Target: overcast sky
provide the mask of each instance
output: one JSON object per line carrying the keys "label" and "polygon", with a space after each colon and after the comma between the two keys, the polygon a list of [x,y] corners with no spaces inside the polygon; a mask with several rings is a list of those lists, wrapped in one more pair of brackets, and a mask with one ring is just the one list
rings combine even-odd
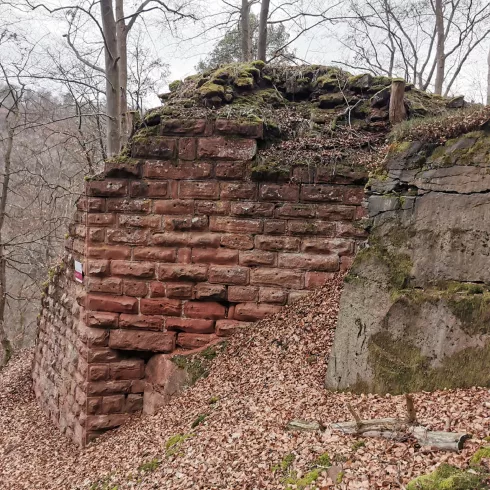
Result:
{"label": "overcast sky", "polygon": [[[169,65],[170,73],[167,80],[162,80],[157,91],[166,90],[168,82],[185,77],[195,72],[194,68],[200,59],[206,56],[223,34],[223,30],[206,30],[205,23],[188,21],[177,26],[172,34],[163,22],[161,14],[150,11],[140,18],[137,24],[144,37],[146,46],[156,55]],[[10,23],[10,28],[23,32],[32,43],[39,43],[34,57],[41,68],[45,51],[54,49],[63,52],[67,47],[63,35],[67,33],[66,11],[52,16],[41,8],[33,12],[23,13],[16,10],[9,16],[0,19],[0,28]],[[335,38],[341,34],[339,25],[326,24],[308,32],[292,45],[299,59],[318,64],[330,64],[335,60],[349,61],[347,52]],[[453,93],[466,93],[468,99],[479,99],[485,91],[486,73],[486,52],[489,43],[485,43],[471,58],[454,88]],[[207,26],[219,21],[223,20],[222,14],[228,7],[219,0],[192,0],[194,11],[198,17],[206,17]],[[86,50],[100,40],[95,24],[87,19],[82,37],[78,41],[81,50]],[[87,4],[88,0],[43,0],[50,7],[83,4]],[[310,8],[320,8],[328,4],[329,0],[303,0],[309,2]],[[127,0],[126,15],[134,11],[134,6],[139,4],[141,0]],[[147,102],[148,107],[160,104],[155,94]],[[4,59],[12,54],[3,52],[0,56]],[[99,6],[94,6],[94,13],[99,14]],[[258,13],[259,5],[254,5],[253,9]],[[295,26],[291,26],[291,35],[294,35]],[[130,35],[135,35],[138,29],[133,29]],[[41,0],[31,0],[40,4]],[[20,3],[25,0],[16,0]]]}

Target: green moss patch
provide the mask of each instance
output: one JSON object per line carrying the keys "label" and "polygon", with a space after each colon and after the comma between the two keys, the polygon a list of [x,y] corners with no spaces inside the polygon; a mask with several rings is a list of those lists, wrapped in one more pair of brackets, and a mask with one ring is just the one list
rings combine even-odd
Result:
{"label": "green moss patch", "polygon": [[411,481],[407,486],[407,490],[473,490],[488,489],[487,479],[488,475],[472,472],[462,470],[447,464],[441,464],[434,472],[428,475],[423,475]]}

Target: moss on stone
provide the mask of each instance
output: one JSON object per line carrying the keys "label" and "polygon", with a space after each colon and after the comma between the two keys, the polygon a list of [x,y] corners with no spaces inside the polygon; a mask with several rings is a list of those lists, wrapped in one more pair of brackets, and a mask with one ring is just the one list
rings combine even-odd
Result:
{"label": "moss on stone", "polygon": [[[405,392],[430,391],[443,388],[447,389],[476,386],[490,386],[490,373],[474,366],[489,365],[490,361],[490,342],[481,347],[473,347],[464,349],[450,356],[445,357],[437,367],[431,367],[431,359],[423,355],[420,349],[405,337],[395,338],[387,331],[381,331],[370,337],[368,345],[368,362],[373,372],[373,381],[368,388],[365,384],[359,384],[353,387],[353,391],[359,392],[370,391],[381,393],[401,394]],[[408,301],[405,296],[402,301]],[[480,362],[475,362],[476,358]]]}
{"label": "moss on stone", "polygon": [[411,481],[407,486],[407,490],[477,490],[489,488],[486,483],[486,479],[488,475],[465,471],[450,465],[443,463],[432,473],[418,477]]}
{"label": "moss on stone", "polygon": [[478,465],[481,463],[482,459],[490,459],[490,447],[483,447],[478,450],[475,453],[470,460],[470,464],[473,465]]}
{"label": "moss on stone", "polygon": [[172,92],[176,91],[180,86],[182,83],[182,81],[180,80],[175,80],[169,84],[169,90]]}
{"label": "moss on stone", "polygon": [[225,92],[225,90],[223,86],[212,82],[213,81],[209,81],[205,83],[199,88],[199,94],[203,97],[210,98],[208,97],[219,96],[224,96]]}
{"label": "moss on stone", "polygon": [[236,79],[235,78],[234,85],[237,87],[241,89],[253,89],[254,85],[254,81],[253,77],[247,77],[243,76]]}

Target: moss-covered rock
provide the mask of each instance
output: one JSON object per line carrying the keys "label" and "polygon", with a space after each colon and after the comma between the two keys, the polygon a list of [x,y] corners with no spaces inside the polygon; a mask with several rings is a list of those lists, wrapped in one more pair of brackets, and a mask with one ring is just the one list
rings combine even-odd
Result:
{"label": "moss-covered rock", "polygon": [[407,490],[475,490],[488,489],[487,479],[488,475],[462,470],[447,464],[441,464],[434,472],[428,475],[423,475],[411,481],[407,486]]}

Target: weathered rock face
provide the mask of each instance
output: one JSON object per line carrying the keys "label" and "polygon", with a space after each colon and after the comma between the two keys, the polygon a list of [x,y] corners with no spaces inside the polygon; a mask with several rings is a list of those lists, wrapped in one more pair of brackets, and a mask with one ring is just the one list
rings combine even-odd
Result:
{"label": "weathered rock face", "polygon": [[341,301],[339,319],[335,340],[328,367],[326,386],[332,389],[346,389],[362,392],[395,393],[490,384],[490,273],[490,185],[488,156],[490,149],[490,135],[480,130],[442,145],[402,144],[392,150],[384,173],[370,182],[368,202],[371,230],[368,246],[359,253],[347,278]]}

